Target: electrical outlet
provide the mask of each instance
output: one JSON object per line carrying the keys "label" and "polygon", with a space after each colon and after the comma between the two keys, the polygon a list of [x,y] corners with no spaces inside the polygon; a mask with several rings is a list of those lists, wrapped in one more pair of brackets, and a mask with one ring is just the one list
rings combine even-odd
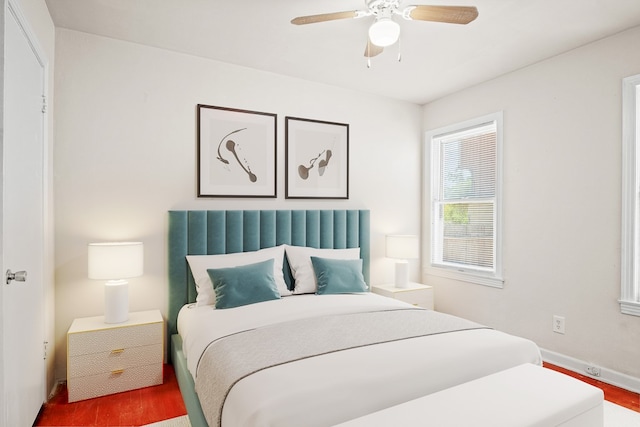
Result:
{"label": "electrical outlet", "polygon": [[565,318],[561,316],[555,315],[554,314],[553,319],[552,331],[556,333],[563,334],[565,333]]}
{"label": "electrical outlet", "polygon": [[590,365],[586,367],[585,370],[589,375],[596,377],[600,377],[601,373],[601,371],[599,367],[592,365]]}

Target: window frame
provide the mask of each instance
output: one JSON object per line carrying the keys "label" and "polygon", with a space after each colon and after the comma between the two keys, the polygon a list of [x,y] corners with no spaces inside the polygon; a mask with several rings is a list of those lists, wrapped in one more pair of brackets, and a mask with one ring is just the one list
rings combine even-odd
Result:
{"label": "window frame", "polygon": [[621,264],[621,282],[620,305],[621,313],[631,315],[640,316],[640,149],[640,132],[638,128],[640,124],[638,107],[640,103],[640,74],[622,79],[622,191]]}
{"label": "window frame", "polygon": [[[504,280],[502,276],[503,233],[502,214],[503,196],[502,192],[503,162],[502,150],[503,144],[503,111],[493,113],[425,132],[423,174],[424,191],[423,198],[424,202],[423,209],[426,215],[423,221],[423,254],[427,257],[423,261],[426,275],[442,277],[491,287],[504,288]],[[472,269],[466,269],[459,266],[450,266],[432,263],[432,247],[431,240],[435,226],[435,219],[433,215],[436,195],[439,190],[439,179],[434,179],[434,163],[439,160],[439,154],[434,151],[439,144],[435,139],[446,134],[464,131],[474,127],[479,127],[495,121],[496,131],[496,151],[495,210],[495,265],[493,270],[487,271]]]}

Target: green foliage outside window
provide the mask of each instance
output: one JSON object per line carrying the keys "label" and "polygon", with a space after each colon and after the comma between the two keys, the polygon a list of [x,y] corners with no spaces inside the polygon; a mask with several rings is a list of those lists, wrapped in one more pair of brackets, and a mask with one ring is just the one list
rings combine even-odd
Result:
{"label": "green foliage outside window", "polygon": [[444,217],[445,223],[454,224],[468,224],[469,222],[468,204],[459,204],[448,204],[444,205]]}

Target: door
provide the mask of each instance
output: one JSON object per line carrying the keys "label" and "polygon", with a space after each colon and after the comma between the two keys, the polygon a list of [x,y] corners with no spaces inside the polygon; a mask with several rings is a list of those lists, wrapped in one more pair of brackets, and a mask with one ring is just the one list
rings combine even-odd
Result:
{"label": "door", "polygon": [[[5,61],[4,68],[4,112],[2,204],[2,283],[0,287],[2,295],[1,346],[2,378],[2,426],[31,426],[45,400],[46,390],[44,351],[44,292],[43,273],[44,265],[44,119],[45,70],[41,59],[24,26],[24,21],[18,18],[21,14],[15,11],[10,0],[4,14]],[[26,281],[13,280],[6,285],[5,272],[10,269],[14,272],[26,271]]]}

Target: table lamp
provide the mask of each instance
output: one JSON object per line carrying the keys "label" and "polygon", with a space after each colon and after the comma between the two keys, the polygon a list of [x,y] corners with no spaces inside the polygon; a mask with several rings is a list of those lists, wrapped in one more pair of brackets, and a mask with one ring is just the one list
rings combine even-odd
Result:
{"label": "table lamp", "polygon": [[412,235],[386,235],[386,257],[398,259],[395,269],[395,287],[400,288],[404,288],[408,287],[409,279],[409,264],[408,259],[414,259],[419,257],[419,241],[418,236]]}
{"label": "table lamp", "polygon": [[105,302],[104,315],[105,323],[121,323],[128,320],[129,303],[128,298],[128,283],[126,279],[141,276],[143,272],[143,242],[113,242],[111,243],[89,243],[88,248],[88,275],[89,279],[108,280],[105,284]]}

